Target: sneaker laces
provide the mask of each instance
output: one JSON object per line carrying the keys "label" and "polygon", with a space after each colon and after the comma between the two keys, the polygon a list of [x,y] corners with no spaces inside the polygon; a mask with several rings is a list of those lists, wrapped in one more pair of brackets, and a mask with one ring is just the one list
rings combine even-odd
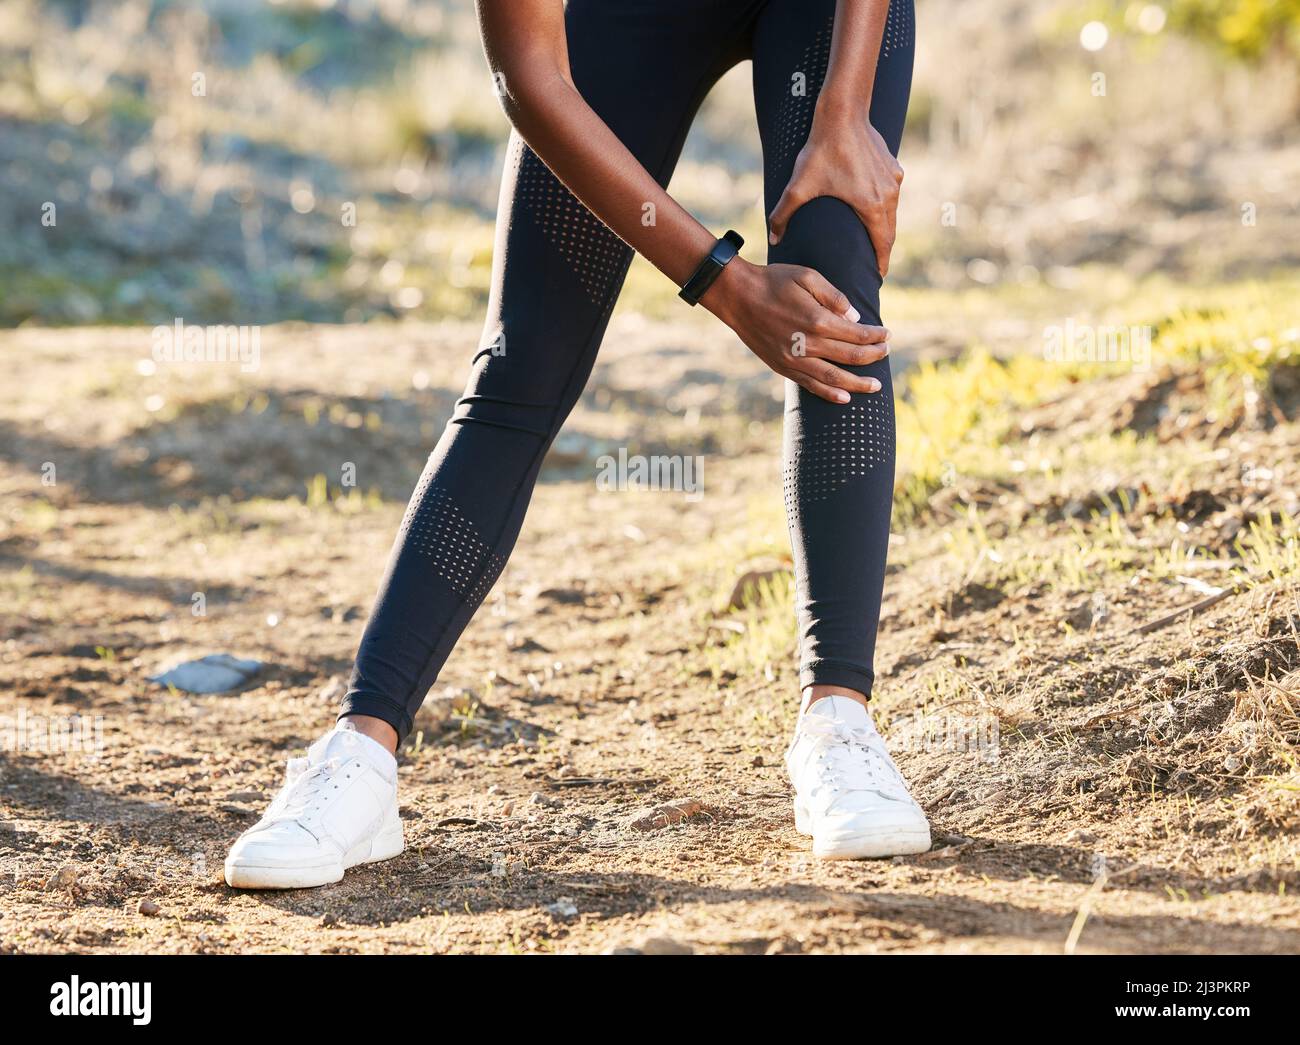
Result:
{"label": "sneaker laces", "polygon": [[343,760],[336,757],[312,763],[308,758],[296,758],[289,760],[285,783],[274,804],[274,811],[268,811],[268,819],[277,821],[286,820],[300,820],[329,785],[335,772],[343,766]]}
{"label": "sneaker laces", "polygon": [[869,727],[850,727],[842,722],[818,715],[804,716],[798,732],[811,737],[815,740],[815,756],[826,769],[825,776],[833,791],[841,790],[841,785],[851,786],[852,790],[871,789],[890,797],[910,797],[901,775],[886,751],[878,732]]}

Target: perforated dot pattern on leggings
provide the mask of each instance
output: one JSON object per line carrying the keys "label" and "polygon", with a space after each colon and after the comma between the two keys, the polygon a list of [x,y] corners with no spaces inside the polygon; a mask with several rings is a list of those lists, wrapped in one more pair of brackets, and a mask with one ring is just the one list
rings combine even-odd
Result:
{"label": "perforated dot pattern on leggings", "polygon": [[793,515],[804,505],[823,500],[856,478],[864,477],[877,468],[890,466],[895,452],[894,423],[888,408],[874,397],[840,408],[840,417],[814,432],[804,434],[800,444],[786,463],[784,471],[784,488],[787,511]]}
{"label": "perforated dot pattern on leggings", "polygon": [[[776,121],[776,137],[771,153],[782,162],[788,162],[803,146],[810,131],[816,99],[824,82],[828,67],[834,23],[833,14],[809,44],[791,75],[789,87]],[[911,46],[914,39],[914,16],[912,4],[907,2],[890,3],[882,40],[881,58],[886,58]],[[803,75],[803,93],[795,93],[794,72]]]}
{"label": "perforated dot pattern on leggings", "polygon": [[399,540],[405,547],[430,560],[434,572],[448,583],[452,590],[465,598],[479,600],[485,597],[507,561],[484,541],[476,528],[445,492],[430,486],[430,473],[426,472],[416,489],[403,520]]}
{"label": "perforated dot pattern on leggings", "polygon": [[[782,162],[788,162],[803,146],[810,130],[816,99],[827,72],[833,29],[833,15],[819,29],[792,72],[776,121],[776,137],[770,152]],[[796,84],[801,84],[802,90],[796,93]],[[802,82],[795,79],[796,74],[801,74]]]}
{"label": "perforated dot pattern on leggings", "polygon": [[569,191],[530,148],[522,145],[516,187],[517,201],[536,221],[545,236],[564,258],[593,302],[602,306],[612,307],[615,290],[630,258],[630,248]]}
{"label": "perforated dot pattern on leggings", "polygon": [[912,2],[891,2],[883,35],[881,57],[888,57],[894,53],[902,51],[912,46],[914,41],[914,14]]}

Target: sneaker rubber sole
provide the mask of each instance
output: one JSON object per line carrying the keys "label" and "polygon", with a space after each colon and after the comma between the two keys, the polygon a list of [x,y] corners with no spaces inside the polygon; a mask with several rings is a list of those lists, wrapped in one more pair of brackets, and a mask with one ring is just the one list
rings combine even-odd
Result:
{"label": "sneaker rubber sole", "polygon": [[832,860],[872,859],[919,854],[930,850],[932,842],[928,825],[924,828],[909,828],[889,827],[878,830],[861,831],[834,839],[817,838],[812,826],[812,817],[801,804],[795,803],[795,828],[802,834],[813,837],[813,854],[819,858]]}
{"label": "sneaker rubber sole", "polygon": [[404,849],[403,831],[400,823],[394,828],[388,828],[376,835],[365,855],[359,858],[328,861],[317,864],[292,866],[273,866],[252,864],[227,858],[224,865],[225,880],[230,887],[241,889],[284,889],[311,888],[335,883],[341,880],[346,870],[355,866],[387,860],[399,855]]}

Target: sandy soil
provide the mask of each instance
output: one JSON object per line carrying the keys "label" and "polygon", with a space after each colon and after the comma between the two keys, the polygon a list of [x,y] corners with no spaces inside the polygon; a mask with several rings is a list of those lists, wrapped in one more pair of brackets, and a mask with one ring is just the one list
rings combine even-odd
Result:
{"label": "sandy soil", "polygon": [[[408,851],[323,890],[241,895],[221,882],[223,851],[276,789],[286,760],[327,727],[406,495],[448,411],[477,332],[464,327],[269,328],[256,374],[218,365],[139,372],[150,346],[147,330],[19,331],[0,338],[9,376],[0,397],[0,716],[99,720],[103,742],[93,753],[9,749],[0,754],[0,951],[591,952],[630,947],[708,952],[1300,951],[1295,792],[1286,792],[1276,740],[1294,745],[1300,609],[1293,586],[1262,582],[1180,623],[1141,635],[1138,626],[1199,598],[1182,585],[1120,568],[1087,584],[991,583],[949,565],[961,502],[982,504],[988,531],[1059,542],[1097,476],[1086,470],[1046,491],[1030,483],[958,486],[897,536],[879,659],[879,717],[935,828],[935,850],[916,858],[850,863],[816,862],[795,830],[781,757],[797,699],[788,626],[763,607],[724,609],[739,571],[782,567],[776,382],[734,343],[620,316],[596,378],[550,461],[516,555],[448,665],[399,772]],[[1148,546],[1213,525],[1241,492],[1208,443],[1170,464],[1117,463],[1120,483],[1138,483]],[[590,461],[620,444],[639,452],[704,453],[706,495],[597,492]],[[224,651],[265,660],[265,671],[240,693],[200,697],[165,691],[146,678],[176,656]],[[1250,436],[1249,458],[1294,488],[1295,426]],[[335,490],[343,462],[356,464],[360,494],[334,501],[306,494],[317,473]],[[666,826],[632,826],[647,809],[676,801],[694,814]],[[996,746],[934,741],[936,722],[996,736]],[[1060,409],[1024,438],[1072,439]]]}

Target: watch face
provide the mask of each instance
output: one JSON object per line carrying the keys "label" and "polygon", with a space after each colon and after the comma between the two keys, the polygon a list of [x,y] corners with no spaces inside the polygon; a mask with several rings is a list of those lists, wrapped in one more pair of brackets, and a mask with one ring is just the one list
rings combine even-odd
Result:
{"label": "watch face", "polygon": [[679,296],[693,305],[697,304],[699,299],[717,277],[723,267],[736,256],[744,241],[734,230],[730,230],[717,240],[708,254],[701,262],[696,271],[679,291]]}

